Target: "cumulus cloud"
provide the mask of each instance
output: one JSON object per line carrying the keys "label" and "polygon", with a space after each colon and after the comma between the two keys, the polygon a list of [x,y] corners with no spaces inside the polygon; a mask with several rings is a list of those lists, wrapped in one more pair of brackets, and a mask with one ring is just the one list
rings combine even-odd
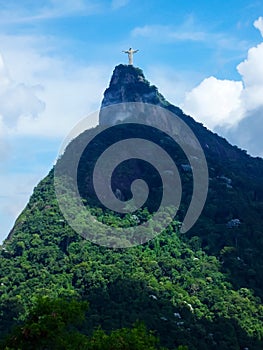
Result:
{"label": "cumulus cloud", "polygon": [[[242,96],[242,98],[247,109],[249,111],[256,109],[263,105],[263,42],[255,47],[251,48],[248,52],[247,59],[240,63],[237,67],[238,72],[242,77],[244,84],[244,90]],[[261,25],[263,30],[263,20],[261,16],[257,21],[254,22],[254,26],[259,29]]]}
{"label": "cumulus cloud", "polygon": [[[190,114],[198,120],[202,122],[208,127],[214,130],[221,130],[221,134],[227,135],[231,135],[232,142],[242,144],[242,140],[246,140],[251,139],[252,134],[248,135],[249,131],[245,129],[248,125],[242,121],[248,118],[250,119],[250,125],[256,125],[259,127],[258,123],[253,121],[252,116],[259,119],[259,111],[263,111],[263,42],[249,49],[246,59],[237,66],[237,70],[241,78],[239,81],[227,80],[221,80],[214,77],[210,77],[203,80],[200,84],[190,91],[186,93],[184,101],[181,105],[185,112]],[[263,35],[263,18],[259,17],[253,24]],[[258,149],[259,153],[262,147],[259,145],[261,138],[258,142],[258,148],[254,146],[253,150]],[[228,130],[232,128],[231,132]]]}
{"label": "cumulus cloud", "polygon": [[216,79],[215,77],[209,77],[202,81],[201,84],[188,93],[186,95],[183,107],[184,111],[196,117],[200,121],[212,129],[216,126],[220,126],[224,125],[229,127],[235,125],[243,116],[243,110],[241,98],[241,94],[243,90],[243,86],[242,82]]}
{"label": "cumulus cloud", "polygon": [[0,55],[0,160],[1,168],[5,167],[4,161],[6,161],[10,155],[11,149],[9,138],[10,133],[14,132],[23,118],[27,118],[30,123],[42,113],[44,109],[44,104],[37,95],[37,87],[22,83],[19,83],[12,79],[10,74],[1,54]]}
{"label": "cumulus cloud", "polygon": [[37,88],[33,86],[29,86],[22,83],[17,83],[11,80],[8,70],[1,55],[0,56],[0,112],[2,123],[8,127],[14,127],[18,121],[20,117],[26,116],[31,119],[36,117],[43,111],[44,107],[44,103],[36,96]]}
{"label": "cumulus cloud", "polygon": [[[22,135],[38,135],[44,137],[63,137],[72,129],[79,120],[85,117],[92,112],[99,108],[103,90],[106,84],[108,78],[107,73],[108,69],[104,67],[84,67],[73,70],[67,75],[61,75],[54,72],[53,78],[49,77],[48,79],[42,78],[42,82],[45,87],[39,92],[39,96],[45,101],[46,107],[44,112],[36,119],[32,121],[26,116],[19,119],[15,133]],[[99,120],[91,119],[89,127],[95,126]]]}
{"label": "cumulus cloud", "polygon": [[236,127],[227,129],[218,127],[214,128],[216,132],[222,135],[222,134],[233,144],[239,145],[242,149],[248,150],[248,153],[253,156],[258,156],[263,157],[263,144],[262,139],[263,117],[263,107],[259,108],[247,113],[246,117],[240,121],[240,122]]}
{"label": "cumulus cloud", "polygon": [[[1,35],[0,39],[5,60],[0,61],[0,116],[2,115],[4,124],[12,135],[21,136],[64,137],[80,119],[99,108],[105,86],[107,86],[109,78],[109,71],[113,68],[109,65],[83,64],[72,61],[70,57],[50,56],[50,50],[59,44],[50,37],[18,37]],[[90,120],[90,126],[95,126],[98,120]]]}

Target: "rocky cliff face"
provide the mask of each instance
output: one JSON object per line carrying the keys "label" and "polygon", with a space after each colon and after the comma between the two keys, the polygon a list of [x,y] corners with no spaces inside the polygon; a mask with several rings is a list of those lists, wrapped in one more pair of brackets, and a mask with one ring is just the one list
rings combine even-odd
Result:
{"label": "rocky cliff face", "polygon": [[[169,104],[154,85],[150,85],[150,84],[145,78],[142,70],[133,66],[121,64],[115,67],[110,83],[109,87],[105,91],[103,100],[101,106],[102,110],[107,106],[125,102],[141,102],[156,105],[163,107],[167,107]],[[117,116],[110,116],[101,111],[99,121],[100,125],[107,124],[114,124],[118,120],[123,120],[124,117],[119,115]],[[125,118],[128,117],[125,114]]]}

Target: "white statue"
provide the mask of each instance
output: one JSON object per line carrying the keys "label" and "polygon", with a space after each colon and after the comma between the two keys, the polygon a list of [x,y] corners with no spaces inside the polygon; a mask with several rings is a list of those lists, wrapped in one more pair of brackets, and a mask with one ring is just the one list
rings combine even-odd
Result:
{"label": "white statue", "polygon": [[129,65],[133,65],[133,54],[139,51],[140,50],[135,50],[131,48],[128,49],[130,50],[124,51],[123,52],[128,54],[129,64]]}

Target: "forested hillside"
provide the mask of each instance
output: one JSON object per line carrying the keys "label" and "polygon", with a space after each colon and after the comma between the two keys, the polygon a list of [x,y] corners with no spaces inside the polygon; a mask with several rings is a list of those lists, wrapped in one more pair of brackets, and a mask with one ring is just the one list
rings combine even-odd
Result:
{"label": "forested hillside", "polygon": [[[184,346],[190,350],[227,349],[263,349],[263,274],[262,235],[263,213],[263,159],[251,157],[241,150],[211,132],[165,100],[145,79],[142,72],[136,68],[120,65],[115,70],[109,88],[105,93],[103,104],[139,101],[157,104],[175,113],[191,127],[203,148],[207,159],[209,175],[208,197],[202,214],[190,231],[184,234],[179,231],[192,193],[192,175],[183,153],[160,135],[151,136],[145,128],[141,131],[144,137],[159,143],[169,151],[178,167],[183,185],[182,204],[173,222],[158,236],[146,243],[127,249],[115,249],[99,246],[81,237],[68,225],[59,208],[54,187],[54,168],[36,187],[25,209],[18,218],[12,231],[0,250],[0,331],[3,341],[2,349],[30,349],[29,344],[37,333],[42,340],[34,349],[68,349],[69,345],[61,343],[52,348],[46,339],[51,325],[38,321],[45,319],[42,308],[44,303],[48,315],[61,313],[57,305],[73,305],[82,320],[78,325],[64,315],[58,333],[65,334],[69,328],[74,334],[68,340],[73,349],[154,349],[159,347],[155,337],[160,338],[160,345],[172,350]],[[100,205],[92,192],[92,187],[87,181],[87,173],[80,167],[79,186],[86,208],[102,222],[110,226],[123,228],[143,222],[153,215],[159,194],[159,184],[151,168],[142,169],[137,163],[132,163],[136,175],[143,175],[154,188],[153,195],[145,206],[133,214],[116,214]],[[88,130],[71,142],[59,162],[70,160],[74,156],[76,146],[95,130]],[[97,141],[95,148],[82,156],[86,168],[92,169],[96,156],[106,145]],[[128,333],[135,347],[116,347],[122,340],[128,344]],[[120,136],[108,133],[107,142],[114,142]],[[104,342],[93,347],[89,344],[107,338]],[[130,131],[139,136],[140,130]],[[47,327],[46,333],[41,331],[42,327]],[[124,197],[130,195],[123,190]],[[13,326],[21,327],[12,331]],[[116,184],[120,175],[116,174]],[[95,331],[99,326],[103,330]],[[129,131],[122,130],[122,135]],[[120,330],[124,327],[131,330]],[[125,167],[126,174],[130,174]]]}

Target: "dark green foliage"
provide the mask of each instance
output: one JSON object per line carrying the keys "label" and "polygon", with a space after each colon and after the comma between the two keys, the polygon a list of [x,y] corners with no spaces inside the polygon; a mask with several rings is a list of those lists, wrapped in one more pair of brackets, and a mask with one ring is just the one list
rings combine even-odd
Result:
{"label": "dark green foliage", "polygon": [[87,348],[87,350],[155,350],[159,349],[161,350],[165,350],[165,348],[159,346],[159,342],[152,332],[147,332],[145,326],[141,323],[136,323],[134,327],[130,329],[128,328],[123,328],[119,330],[112,331],[110,334],[106,334],[103,330],[99,329],[95,331],[89,341]]}
{"label": "dark green foliage", "polygon": [[[148,329],[155,330],[162,344],[172,349],[182,344],[192,349],[210,349],[221,344],[229,348],[238,349],[243,345],[257,349],[262,349],[263,323],[263,308],[259,299],[254,296],[252,291],[246,288],[235,290],[221,271],[222,262],[214,256],[210,256],[202,250],[200,239],[196,236],[189,241],[178,233],[178,221],[168,227],[166,231],[147,244],[128,249],[118,250],[102,248],[84,240],[72,230],[63,220],[56,203],[51,172],[49,176],[38,185],[26,209],[18,219],[12,238],[5,242],[0,252],[1,270],[1,334],[7,332],[14,323],[24,322],[34,302],[36,296],[47,295],[56,298],[61,297],[68,298],[74,296],[88,301],[90,305],[82,331],[92,336],[92,330],[99,326],[106,331],[130,327],[138,320],[144,321]],[[103,221],[107,217],[112,223],[120,220],[109,212],[104,213],[100,208],[92,208]],[[225,258],[232,254],[232,248],[225,248],[220,254]],[[143,218],[148,216],[147,209],[137,213]],[[24,242],[23,249],[19,250],[21,246],[20,242]],[[129,217],[125,219],[129,223]]]}
{"label": "dark green foliage", "polygon": [[107,350],[161,350],[158,339],[153,334],[153,332],[148,332],[145,326],[141,323],[136,323],[131,329],[125,328],[113,331],[109,334],[105,333],[102,329],[96,329],[90,337],[85,335],[76,328],[85,321],[85,312],[87,308],[87,303],[78,301],[74,299],[67,300],[62,298],[54,299],[47,297],[41,297],[36,300],[25,321],[21,326],[16,327],[3,343],[2,346],[5,350],[43,350],[47,349],[58,350]]}
{"label": "dark green foliage", "polygon": [[52,349],[56,350],[63,349],[84,349],[87,343],[86,337],[79,332],[76,327],[85,321],[85,311],[87,308],[87,303],[83,302],[79,302],[73,299],[69,301],[62,299],[52,299],[47,297],[43,297],[37,299],[25,321],[21,326],[17,327],[4,343],[5,343],[4,348],[9,349],[33,350]]}

